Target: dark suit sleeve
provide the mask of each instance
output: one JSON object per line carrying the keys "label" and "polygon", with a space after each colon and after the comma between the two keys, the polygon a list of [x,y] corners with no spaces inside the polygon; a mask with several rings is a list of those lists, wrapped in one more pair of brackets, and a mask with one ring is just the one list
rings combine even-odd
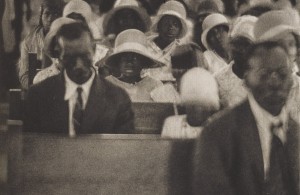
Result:
{"label": "dark suit sleeve", "polygon": [[[200,137],[196,141],[194,154],[193,159],[193,175],[192,186],[193,194],[202,195],[233,195],[234,191],[231,185],[230,179],[231,165],[231,142],[229,133],[225,127],[220,126],[218,129],[208,127],[204,129]],[[224,128],[225,130],[221,129]]]}
{"label": "dark suit sleeve", "polygon": [[114,129],[116,132],[117,133],[121,133],[128,134],[134,132],[134,116],[131,105],[131,102],[127,94],[122,90],[122,97],[121,95],[122,100],[119,101],[122,102],[119,107],[115,124]]}
{"label": "dark suit sleeve", "polygon": [[40,128],[41,130],[40,118],[39,105],[39,101],[42,97],[39,96],[38,91],[36,87],[31,87],[28,92],[28,95],[25,102],[25,107],[24,126],[23,131],[26,132],[39,132]]}

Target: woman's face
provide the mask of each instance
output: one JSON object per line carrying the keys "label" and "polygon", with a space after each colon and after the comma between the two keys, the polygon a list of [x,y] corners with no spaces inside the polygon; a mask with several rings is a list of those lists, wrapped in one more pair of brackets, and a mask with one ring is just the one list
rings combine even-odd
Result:
{"label": "woman's face", "polygon": [[207,35],[207,41],[209,45],[209,47],[213,50],[219,50],[220,48],[224,49],[227,47],[228,43],[228,27],[223,25],[218,25],[210,30]]}
{"label": "woman's face", "polygon": [[169,15],[164,15],[160,20],[158,24],[158,30],[159,36],[166,40],[170,41],[174,41],[177,38],[179,38],[179,36],[182,30],[182,26],[181,22],[177,17]]}
{"label": "woman's face", "polygon": [[59,12],[52,9],[50,9],[46,7],[46,8],[43,9],[42,18],[41,17],[42,21],[43,28],[46,33],[48,32],[53,21],[59,17],[60,17],[60,13]]}
{"label": "woman's face", "polygon": [[143,57],[138,54],[134,53],[125,53],[120,56],[119,64],[121,75],[124,77],[136,78],[140,77],[140,73],[142,69],[141,63],[142,65],[143,61]]}
{"label": "woman's face", "polygon": [[296,60],[297,54],[297,44],[296,37],[291,33],[286,34],[282,35],[280,39],[278,41],[287,49],[290,60],[293,62]]}

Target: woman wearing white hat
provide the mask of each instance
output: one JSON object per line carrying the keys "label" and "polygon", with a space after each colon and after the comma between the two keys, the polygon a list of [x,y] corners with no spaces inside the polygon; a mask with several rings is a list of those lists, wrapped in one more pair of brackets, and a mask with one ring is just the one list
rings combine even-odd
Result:
{"label": "woman wearing white hat", "polygon": [[133,102],[165,101],[174,101],[176,93],[175,89],[165,88],[162,82],[147,76],[143,78],[141,76],[141,70],[144,68],[151,68],[155,66],[160,65],[156,60],[156,56],[149,52],[147,45],[147,41],[146,37],[143,32],[135,29],[129,29],[120,33],[117,37],[115,42],[115,46],[113,52],[106,60],[106,64],[112,68],[119,70],[120,74],[118,78],[112,75],[105,78],[117,86],[118,86],[126,90],[130,97]]}
{"label": "woman wearing white hat", "polygon": [[166,66],[162,68],[158,69],[144,70],[142,74],[151,76],[163,81],[171,81],[175,80],[171,72],[171,56],[174,51],[181,43],[180,39],[181,39],[187,34],[188,28],[186,16],[186,11],[184,7],[180,2],[176,1],[168,1],[161,5],[156,16],[153,21],[153,24],[151,29],[154,34],[148,37],[151,51],[157,55],[159,61],[163,62]]}
{"label": "woman wearing white hat", "polygon": [[93,35],[94,39],[100,39],[101,37],[101,35],[95,24],[92,20],[92,9],[88,3],[82,0],[72,0],[68,2],[64,8],[63,13],[63,17],[67,17],[78,21],[86,23],[89,27]]}
{"label": "woman wearing white hat", "polygon": [[214,75],[218,83],[219,87],[219,93],[221,106],[223,109],[228,107],[232,107],[240,103],[245,99],[247,95],[247,91],[244,85],[242,72],[244,71],[245,67],[243,66],[244,62],[244,57],[248,54],[247,51],[251,46],[254,42],[254,38],[253,29],[255,24],[257,20],[257,17],[251,16],[241,16],[236,19],[233,24],[230,33],[230,51],[234,62],[228,66],[225,67]]}
{"label": "woman wearing white hat", "polygon": [[203,31],[201,35],[201,41],[204,46],[207,50],[203,53],[204,61],[204,67],[213,74],[217,73],[219,71],[225,67],[228,66],[231,61],[228,45],[229,38],[228,34],[229,30],[229,23],[227,19],[224,15],[217,13],[213,13],[215,14],[211,14],[204,19],[202,27]]}
{"label": "woman wearing white hat", "polygon": [[195,138],[201,134],[203,127],[211,115],[218,111],[220,107],[218,91],[218,86],[216,81],[212,75],[206,70],[202,68],[197,67],[189,70],[184,74],[181,80],[180,87],[180,91],[181,103],[185,108],[187,114],[181,115],[177,115],[169,117],[165,120],[163,127],[162,133],[162,137],[181,139],[191,138]]}
{"label": "woman wearing white hat", "polygon": [[151,21],[150,17],[144,8],[142,8],[136,0],[117,0],[112,10],[109,11],[105,16],[103,20],[102,26],[104,34],[107,40],[107,44],[113,45],[114,40],[119,33],[125,30],[130,29],[136,29],[141,31],[144,32],[144,33],[148,31],[151,25]]}

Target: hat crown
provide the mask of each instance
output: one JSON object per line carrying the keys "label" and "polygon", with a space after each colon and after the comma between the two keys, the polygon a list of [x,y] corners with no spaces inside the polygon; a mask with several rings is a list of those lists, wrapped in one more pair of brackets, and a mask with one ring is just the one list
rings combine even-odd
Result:
{"label": "hat crown", "polygon": [[218,25],[223,24],[227,24],[228,26],[228,22],[227,18],[223,15],[218,13],[214,13],[212,14],[211,14],[204,19],[202,26],[203,31],[207,29],[210,29]]}
{"label": "hat crown", "polygon": [[172,1],[167,1],[167,2],[161,5],[158,11],[158,14],[156,15],[162,15],[169,14],[171,12],[175,12],[181,16],[181,18],[186,19],[186,12],[185,8],[182,3],[178,2],[179,1],[170,0]]}
{"label": "hat crown", "polygon": [[[123,31],[116,37],[115,44],[115,48],[117,48],[121,45],[125,43],[131,43],[136,45],[136,44],[140,45],[144,47],[147,47],[147,39],[144,33],[138,30],[134,29],[130,29]],[[133,49],[132,47],[131,49]]]}
{"label": "hat crown", "polygon": [[77,13],[81,14],[88,22],[90,18],[92,13],[92,10],[89,4],[86,2],[82,0],[72,0],[68,3],[67,3],[63,11],[63,16],[66,16],[74,12]]}
{"label": "hat crown", "polygon": [[[254,26],[254,35],[257,41],[258,40],[262,39],[267,39],[267,38],[271,39],[274,38],[270,36],[266,38],[264,37],[267,36],[268,32],[273,31],[271,35],[275,36],[285,31],[285,30],[289,30],[292,28],[296,28],[298,24],[297,25],[298,18],[293,14],[285,10],[273,10],[275,11],[270,11],[262,15],[258,18],[258,20]],[[282,28],[276,32],[273,30],[281,26],[282,26]]]}
{"label": "hat crown", "polygon": [[64,25],[67,24],[75,22],[73,23],[77,22],[76,21],[70,18],[63,17],[59,17],[61,18],[58,18],[51,23],[53,24],[51,24],[49,32],[56,31]]}
{"label": "hat crown", "polygon": [[254,31],[253,33],[254,26],[256,22],[258,19],[257,17],[248,15],[244,15],[246,16],[241,16],[239,17],[234,21],[232,29],[230,33],[230,37],[234,38],[240,36],[248,38],[252,41],[254,41]]}
{"label": "hat crown", "polygon": [[135,0],[117,0],[114,5],[114,8],[120,7],[124,7],[131,6],[139,7],[139,5],[137,1]]}

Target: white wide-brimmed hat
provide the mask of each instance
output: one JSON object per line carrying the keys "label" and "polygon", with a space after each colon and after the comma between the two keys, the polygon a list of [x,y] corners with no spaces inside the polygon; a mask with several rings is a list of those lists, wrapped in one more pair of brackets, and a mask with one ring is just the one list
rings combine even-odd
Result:
{"label": "white wide-brimmed hat", "polygon": [[299,15],[287,10],[273,10],[275,11],[270,11],[260,16],[254,26],[254,31],[255,43],[259,43],[267,41],[275,41],[279,37],[286,33],[293,33],[297,35],[300,35],[299,26]]}
{"label": "white wide-brimmed hat", "polygon": [[204,45],[206,49],[210,49],[209,48],[207,41],[207,35],[210,30],[215,27],[221,25],[227,26],[229,30],[229,23],[227,19],[224,15],[218,13],[214,13],[209,15],[204,19],[202,26],[203,31],[201,37],[201,41],[203,45]]}
{"label": "white wide-brimmed hat", "polygon": [[153,53],[149,51],[147,43],[147,39],[144,33],[136,29],[129,29],[123,31],[116,37],[115,44],[112,54],[107,58],[106,63],[107,65],[112,66],[113,66],[117,65],[117,60],[119,59],[120,55],[120,54],[127,53],[135,53],[145,57],[145,61],[141,65],[145,68],[150,68],[157,67],[162,65],[161,62],[160,62],[156,60],[157,58]]}
{"label": "white wide-brimmed hat", "polygon": [[51,57],[52,58],[57,58],[53,52],[53,43],[52,43],[54,38],[57,34],[57,33],[63,25],[69,24],[72,23],[76,23],[76,21],[72,19],[64,17],[60,17],[52,22],[50,29],[45,38],[44,43],[44,49],[45,53]]}
{"label": "white wide-brimmed hat", "polygon": [[144,8],[142,8],[136,0],[117,0],[113,8],[106,14],[102,24],[103,30],[104,28],[104,34],[106,35],[110,32],[107,32],[108,26],[112,23],[110,22],[114,22],[113,19],[115,15],[119,10],[126,9],[130,9],[136,12],[140,17],[144,23],[144,24],[146,28],[145,30],[148,31],[151,25],[151,21],[150,17]]}
{"label": "white wide-brimmed hat", "polygon": [[182,76],[180,84],[180,92],[181,100],[182,104],[197,104],[202,106],[206,108],[217,110],[220,108],[219,94],[217,81],[215,79],[211,73],[206,70],[202,68],[197,67],[189,70]]}
{"label": "white wide-brimmed hat", "polygon": [[237,37],[245,37],[254,42],[255,38],[254,37],[254,26],[258,19],[257,17],[248,15],[244,15],[246,16],[241,16],[236,19],[233,24],[232,27],[230,34],[230,37],[233,39]]}
{"label": "white wide-brimmed hat", "polygon": [[92,14],[92,10],[89,4],[86,2],[82,0],[70,0],[72,1],[68,2],[64,8],[63,12],[63,16],[66,17],[70,14],[73,13],[77,13],[82,15],[85,19],[88,24],[91,20]]}
{"label": "white wide-brimmed hat", "polygon": [[184,37],[187,33],[188,29],[186,20],[186,12],[185,8],[181,3],[177,1],[171,0],[172,1],[167,1],[167,2],[161,5],[159,9],[156,17],[154,18],[152,28],[151,28],[153,32],[157,32],[158,31],[157,26],[162,17],[166,15],[169,15],[177,17],[181,22],[182,28],[179,38],[180,38]]}

